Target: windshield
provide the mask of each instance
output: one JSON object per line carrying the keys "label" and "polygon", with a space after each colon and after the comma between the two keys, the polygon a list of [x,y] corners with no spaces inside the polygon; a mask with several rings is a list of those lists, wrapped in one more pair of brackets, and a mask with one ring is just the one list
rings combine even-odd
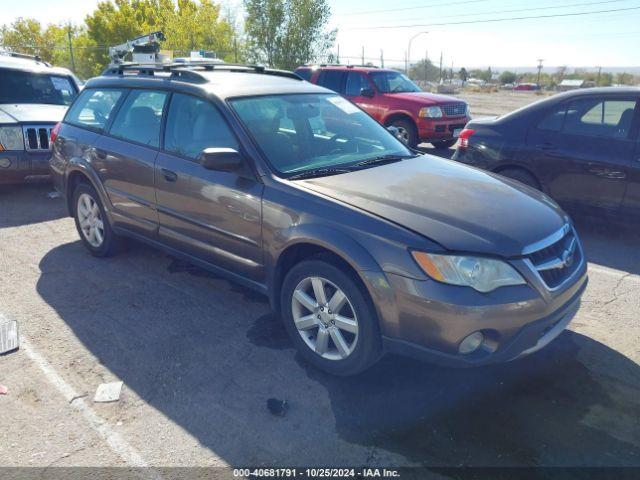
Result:
{"label": "windshield", "polygon": [[20,71],[8,69],[0,69],[0,103],[27,104],[41,104],[70,105],[75,97],[77,91],[69,77]]}
{"label": "windshield", "polygon": [[280,174],[291,174],[323,168],[343,168],[378,158],[409,157],[414,155],[383,127],[353,104],[341,96],[329,94],[292,94],[244,98],[232,100],[231,104],[264,153],[273,168]]}
{"label": "windshield", "polygon": [[405,75],[398,72],[371,72],[370,75],[376,86],[379,92],[384,93],[418,92],[422,90],[407,77]]}

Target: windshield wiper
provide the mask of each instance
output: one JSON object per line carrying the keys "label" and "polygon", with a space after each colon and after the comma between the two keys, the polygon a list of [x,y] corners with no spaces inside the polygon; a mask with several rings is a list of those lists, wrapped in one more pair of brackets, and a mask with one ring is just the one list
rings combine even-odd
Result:
{"label": "windshield wiper", "polygon": [[358,162],[350,166],[350,168],[356,168],[368,166],[376,164],[387,163],[391,163],[417,157],[419,155],[384,155],[375,157]]}
{"label": "windshield wiper", "polygon": [[287,177],[288,180],[295,180],[311,178],[335,175],[343,173],[348,173],[351,171],[349,169],[341,168],[330,168],[324,167],[310,170],[298,173],[291,176]]}

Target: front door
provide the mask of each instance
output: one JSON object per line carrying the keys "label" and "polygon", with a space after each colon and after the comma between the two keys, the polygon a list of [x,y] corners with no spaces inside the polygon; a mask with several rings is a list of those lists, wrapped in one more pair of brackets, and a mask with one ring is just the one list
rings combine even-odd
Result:
{"label": "front door", "polygon": [[551,110],[529,133],[527,141],[528,147],[536,172],[543,181],[547,191],[554,199],[570,208],[584,210],[591,213],[619,211],[625,192],[636,142],[630,138],[636,100],[632,98],[611,98],[585,97]]}
{"label": "front door", "polygon": [[239,149],[238,142],[217,108],[207,100],[190,95],[174,94],[170,102],[164,138],[164,149],[157,157],[155,168],[156,195],[160,226],[159,233],[161,240],[166,243],[227,271],[255,281],[262,281],[263,273],[261,222],[261,207],[263,184],[257,181],[250,170],[234,173],[206,170],[196,160],[201,151],[210,147],[225,147]]}

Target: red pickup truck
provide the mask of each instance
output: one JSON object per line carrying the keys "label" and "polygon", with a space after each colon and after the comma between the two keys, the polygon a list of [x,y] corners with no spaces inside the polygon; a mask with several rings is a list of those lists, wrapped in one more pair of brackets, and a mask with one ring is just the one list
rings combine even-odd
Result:
{"label": "red pickup truck", "polygon": [[408,78],[400,72],[394,70],[371,67],[321,65],[317,66],[303,66],[296,69],[295,73],[310,82],[330,89],[344,96],[364,110],[383,125],[397,127],[399,136],[412,148],[423,142],[431,143],[435,148],[447,149],[455,144],[460,133],[470,119],[468,105],[458,98],[424,92]]}

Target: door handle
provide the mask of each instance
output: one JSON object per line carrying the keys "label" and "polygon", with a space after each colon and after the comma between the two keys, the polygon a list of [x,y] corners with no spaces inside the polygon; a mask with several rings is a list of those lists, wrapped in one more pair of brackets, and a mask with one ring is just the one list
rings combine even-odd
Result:
{"label": "door handle", "polygon": [[107,152],[101,149],[93,147],[93,153],[96,158],[101,160],[105,160],[107,156]]}
{"label": "door handle", "polygon": [[161,171],[163,176],[166,181],[170,182],[174,182],[176,181],[178,177],[176,173],[167,169],[162,168]]}

